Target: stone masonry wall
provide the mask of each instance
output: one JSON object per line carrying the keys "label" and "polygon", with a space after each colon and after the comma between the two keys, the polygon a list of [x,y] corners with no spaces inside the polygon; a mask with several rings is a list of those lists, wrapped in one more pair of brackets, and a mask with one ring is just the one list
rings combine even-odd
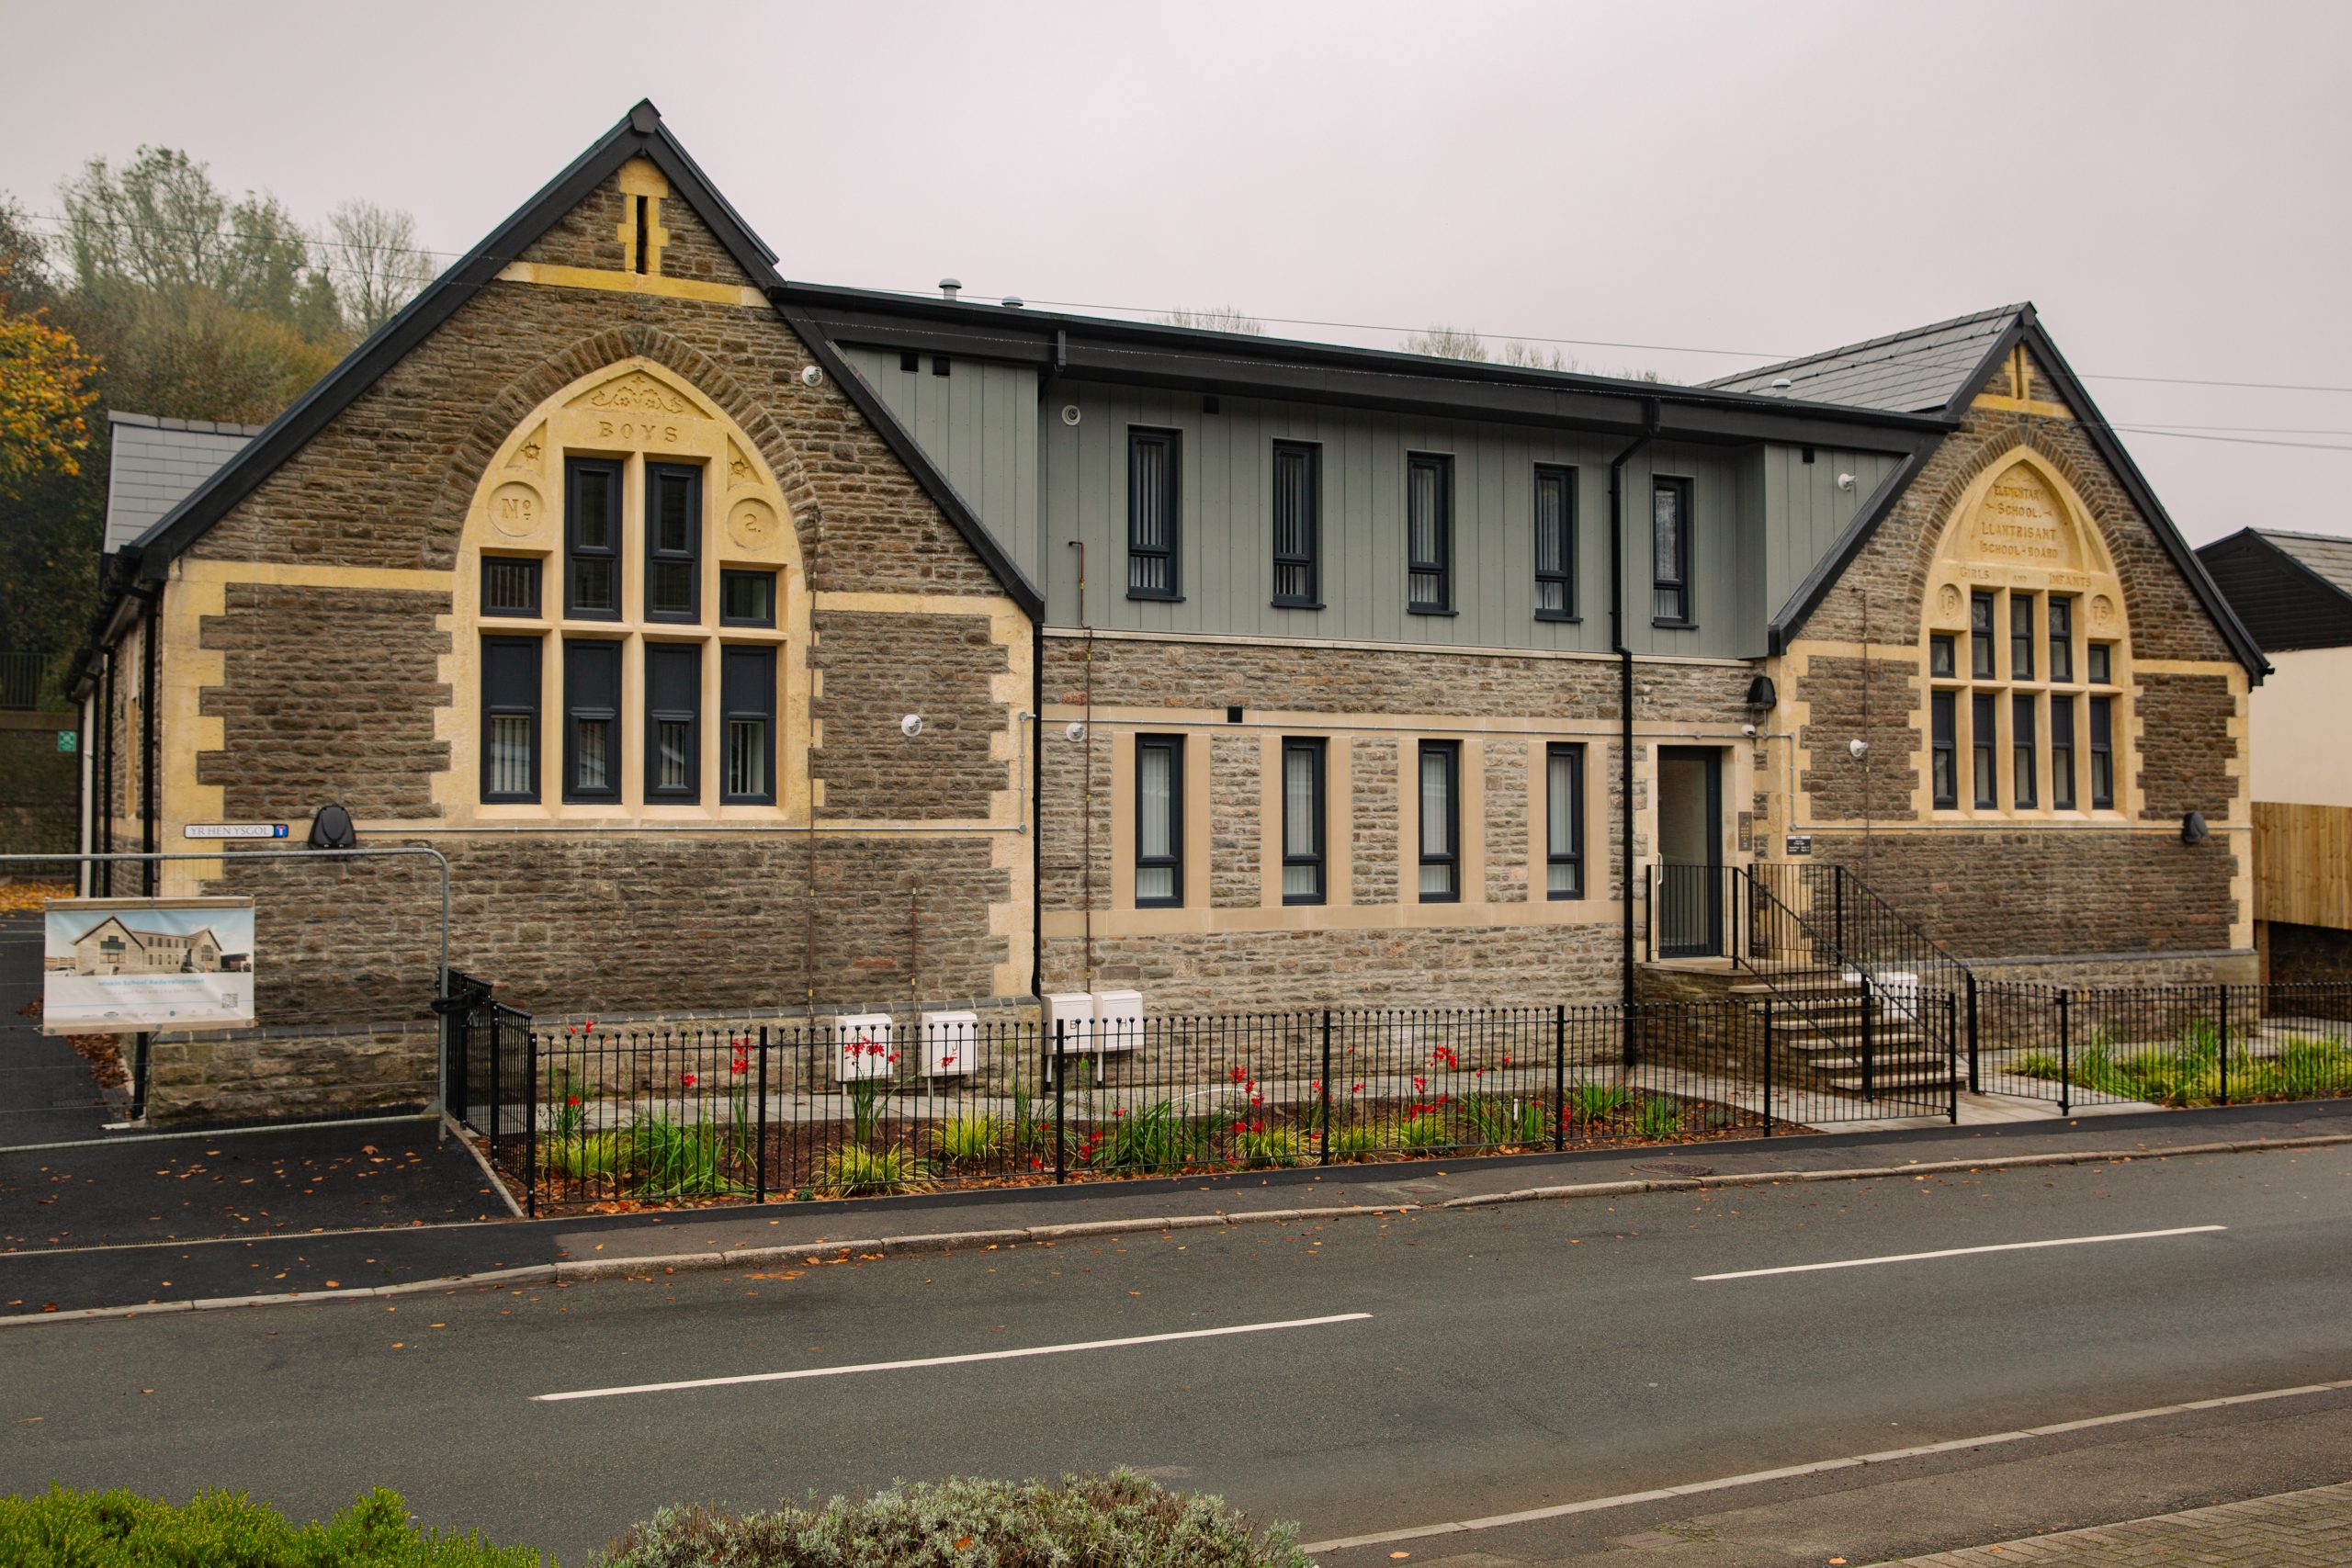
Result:
{"label": "stone masonry wall", "polygon": [[[849,613],[827,610],[813,617],[819,644],[811,652],[811,665],[822,672],[822,692],[814,707],[824,736],[810,762],[825,791],[825,817],[900,820],[980,818],[989,814],[992,794],[1007,789],[1007,765],[991,755],[991,744],[1007,730],[1007,715],[990,693],[991,677],[1009,668],[1006,649],[991,641],[989,619],[982,615]],[[922,716],[922,734],[907,738],[899,724],[908,712]]]}

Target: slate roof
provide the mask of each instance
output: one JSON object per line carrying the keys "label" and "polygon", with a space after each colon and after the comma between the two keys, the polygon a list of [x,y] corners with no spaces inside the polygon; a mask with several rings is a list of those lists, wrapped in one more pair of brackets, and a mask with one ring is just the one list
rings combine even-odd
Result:
{"label": "slate roof", "polygon": [[2236,615],[2266,652],[2352,646],[2352,537],[2248,528],[2202,547],[2197,553],[2202,566],[2228,601]]}
{"label": "slate roof", "polygon": [[104,548],[109,554],[136,539],[258,434],[262,427],[220,422],[182,420],[109,410],[107,413],[111,449]]}
{"label": "slate roof", "polygon": [[1771,394],[1776,381],[1784,378],[1792,384],[1781,395],[1793,399],[1903,412],[1924,412],[1948,408],[1963,390],[1996,343],[2030,308],[2020,302],[1722,378],[1705,384],[1717,390]]}
{"label": "slate roof", "polygon": [[2352,594],[2352,537],[2265,529],[2250,530],[2348,594]]}

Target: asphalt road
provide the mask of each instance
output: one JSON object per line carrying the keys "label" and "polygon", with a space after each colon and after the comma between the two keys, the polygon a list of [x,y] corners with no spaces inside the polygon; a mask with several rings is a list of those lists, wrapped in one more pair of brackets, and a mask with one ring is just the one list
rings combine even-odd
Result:
{"label": "asphalt road", "polygon": [[[743,1505],[953,1472],[1016,1475],[1125,1463],[1303,1524],[1309,1540],[1451,1519],[2248,1391],[2352,1377],[2352,1150],[2334,1148],[1936,1178],[1532,1204],[1286,1229],[1275,1225],[734,1275],[714,1273],[368,1303],[266,1308],[11,1329],[0,1340],[0,1490],[124,1483],[167,1495],[232,1484],[309,1516],[379,1482],[401,1489],[423,1519],[557,1550],[571,1562],[661,1502],[707,1498]],[[901,1361],[1337,1316],[1345,1321],[1039,1355],[552,1402],[544,1393]],[[2221,1230],[1725,1280],[1695,1277],[1908,1253],[2199,1226]],[[1475,1550],[1461,1537],[1412,1546],[1424,1564]]]}

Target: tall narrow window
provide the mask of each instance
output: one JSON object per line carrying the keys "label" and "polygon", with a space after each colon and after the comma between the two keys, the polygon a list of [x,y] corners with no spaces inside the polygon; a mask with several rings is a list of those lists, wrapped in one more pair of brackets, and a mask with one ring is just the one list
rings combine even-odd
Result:
{"label": "tall narrow window", "polygon": [[1575,469],[1540,464],[1535,467],[1533,495],[1534,610],[1537,620],[1573,621],[1577,614],[1574,572],[1576,547]]}
{"label": "tall narrow window", "polygon": [[2048,658],[2048,678],[2053,682],[2071,682],[2074,678],[2073,638],[2073,598],[2052,594],[2048,603],[2047,615]]}
{"label": "tall narrow window", "polygon": [[1287,905],[1319,905],[1326,901],[1325,862],[1325,740],[1318,738],[1286,738],[1283,743],[1283,902]]}
{"label": "tall narrow window", "polygon": [[1128,510],[1129,598],[1174,600],[1179,597],[1179,433],[1131,428],[1128,455]]}
{"label": "tall narrow window", "polygon": [[1972,740],[1973,803],[1979,808],[1997,807],[1996,750],[1996,698],[1990,694],[1976,694],[1972,699]]}
{"label": "tall narrow window", "polygon": [[690,803],[699,799],[701,666],[702,646],[697,643],[648,643],[643,652],[646,712],[645,796],[649,802]]}
{"label": "tall narrow window", "polygon": [[1453,902],[1460,897],[1459,834],[1459,744],[1453,741],[1422,741],[1419,752],[1419,894],[1421,902]]}
{"label": "tall narrow window", "polygon": [[701,518],[701,470],[685,465],[649,464],[647,468],[646,526],[647,569],[645,618],[650,621],[691,623],[699,620]]}
{"label": "tall narrow window", "polygon": [[2010,617],[2010,659],[2009,678],[2018,681],[2030,680],[2033,676],[2035,659],[2034,595],[2012,592],[2009,601]]}
{"label": "tall narrow window", "polygon": [[1931,780],[1933,805],[1939,808],[1956,808],[1959,804],[1956,739],[1956,692],[1935,692],[1931,697],[1932,755]]}
{"label": "tall narrow window", "polygon": [[1691,622],[1690,572],[1691,482],[1685,479],[1658,478],[1653,481],[1654,621],[1681,626]]}
{"label": "tall narrow window", "polygon": [[775,804],[774,766],[776,653],[773,647],[729,646],[720,652],[720,704],[724,735],[723,804]]}
{"label": "tall narrow window", "polygon": [[1972,678],[1992,679],[1996,671],[1996,655],[1994,637],[1995,596],[1992,592],[1975,592],[1971,594],[1971,647]]}
{"label": "tall narrow window", "polygon": [[1319,609],[1320,447],[1306,444],[1276,441],[1272,449],[1272,604],[1278,607]]}
{"label": "tall narrow window", "polygon": [[1584,897],[1584,746],[1573,743],[1549,743],[1546,750],[1546,895],[1549,899],[1575,899]]}
{"label": "tall narrow window", "polygon": [[566,462],[566,611],[571,616],[596,619],[620,619],[621,464],[614,460],[573,458]]}
{"label": "tall narrow window", "polygon": [[486,616],[537,617],[540,612],[540,563],[537,558],[484,556],[482,561],[481,613]]}
{"label": "tall narrow window", "polygon": [[1182,737],[1145,735],[1136,737],[1136,802],[1135,899],[1137,908],[1182,906]]}
{"label": "tall narrow window", "polygon": [[2075,699],[2070,695],[2052,694],[2050,708],[2051,749],[2053,810],[2074,810],[2076,805],[2076,751]]}
{"label": "tall narrow window", "polygon": [[2089,741],[2088,746],[2090,806],[2094,809],[2112,809],[2115,805],[2115,784],[2112,734],[2112,697],[2094,696],[2088,699]]}
{"label": "tall narrow window", "polygon": [[620,797],[619,719],[622,645],[616,641],[571,638],[563,645],[565,723],[563,748],[564,799],[570,802],[612,802]]}
{"label": "tall narrow window", "polygon": [[528,637],[489,637],[482,638],[482,704],[484,718],[481,790],[484,802],[535,803],[539,799],[541,639]]}
{"label": "tall narrow window", "polygon": [[650,262],[650,224],[649,197],[639,194],[634,197],[634,223],[633,270],[639,274],[648,274]]}
{"label": "tall narrow window", "polygon": [[1449,614],[1453,606],[1451,590],[1453,475],[1452,457],[1441,455],[1408,455],[1407,479],[1407,531],[1409,612]]}
{"label": "tall narrow window", "polygon": [[2029,809],[2037,804],[2038,750],[2036,729],[2036,698],[2030,694],[2014,694],[2011,705],[2011,743],[2013,758],[2012,806]]}

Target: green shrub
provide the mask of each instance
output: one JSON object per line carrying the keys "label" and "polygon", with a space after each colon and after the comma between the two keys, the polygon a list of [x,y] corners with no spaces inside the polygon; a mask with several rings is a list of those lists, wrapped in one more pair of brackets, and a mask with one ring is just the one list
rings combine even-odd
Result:
{"label": "green shrub", "polygon": [[790,1568],[820,1563],[831,1568],[908,1568],[954,1564],[1090,1568],[1313,1568],[1286,1525],[1258,1529],[1213,1496],[1174,1495],[1130,1471],[1103,1477],[1066,1477],[1058,1483],[953,1478],[934,1483],[899,1483],[866,1499],[836,1498],[814,1512],[789,1506],[736,1516],[705,1506],[666,1509],[628,1530],[603,1562],[605,1568]]}
{"label": "green shrub", "polygon": [[922,1168],[910,1150],[898,1146],[876,1150],[858,1144],[842,1147],[825,1157],[820,1168],[819,1189],[831,1196],[876,1195],[917,1190],[921,1184]]}
{"label": "green shrub", "polygon": [[17,1568],[539,1568],[541,1555],[527,1548],[486,1546],[476,1534],[461,1537],[415,1529],[401,1495],[380,1487],[365,1494],[329,1521],[295,1526],[276,1509],[234,1492],[200,1493],[183,1507],[125,1491],[77,1492],[52,1485],[46,1495],[0,1498],[0,1561]]}
{"label": "green shrub", "polygon": [[1183,1117],[1172,1102],[1163,1100],[1139,1111],[1122,1106],[1108,1122],[1097,1124],[1096,1133],[1100,1144],[1091,1162],[1099,1168],[1113,1170],[1152,1170],[1179,1168],[1202,1157],[1207,1143],[1206,1128],[1199,1120]]}
{"label": "green shrub", "polygon": [[1653,1097],[1642,1100],[1634,1118],[1634,1130],[1639,1137],[1656,1140],[1675,1136],[1684,1131],[1685,1111],[1680,1102],[1668,1099]]}
{"label": "green shrub", "polygon": [[1382,1150],[1381,1128],[1372,1122],[1353,1122],[1336,1127],[1330,1134],[1330,1151],[1332,1158],[1353,1160],[1367,1158]]}
{"label": "green shrub", "polygon": [[1234,1136],[1237,1155],[1245,1168],[1285,1168],[1299,1165],[1310,1155],[1310,1143],[1304,1130],[1295,1126],[1277,1125],[1269,1127],[1248,1127]]}
{"label": "green shrub", "polygon": [[1452,1146],[1453,1141],[1450,1130],[1440,1117],[1433,1113],[1423,1112],[1410,1116],[1395,1126],[1391,1134],[1394,1146],[1408,1151],[1425,1152]]}
{"label": "green shrub", "polygon": [[542,1161],[552,1173],[574,1179],[605,1179],[617,1175],[628,1162],[628,1142],[623,1134],[611,1131],[562,1136],[542,1145]]}
{"label": "green shrub", "polygon": [[935,1146],[944,1157],[955,1163],[978,1163],[996,1154],[1006,1137],[1005,1124],[994,1116],[985,1114],[957,1115],[940,1123],[934,1133]]}
{"label": "green shrub", "polygon": [[1469,1096],[1461,1100],[1462,1113],[1473,1134],[1473,1143],[1487,1145],[1516,1145],[1540,1143],[1548,1136],[1542,1109],[1532,1101],[1515,1099],[1508,1101],[1490,1096]]}
{"label": "green shrub", "polygon": [[1629,1108],[1632,1096],[1622,1083],[1603,1082],[1600,1083],[1579,1083],[1571,1089],[1570,1103],[1574,1119],[1586,1122],[1605,1122],[1614,1119]]}
{"label": "green shrub", "polygon": [[[2218,1030],[2201,1021],[2189,1026],[2180,1045],[2151,1045],[2118,1052],[2099,1035],[2069,1056],[2063,1074],[2057,1055],[2042,1050],[2023,1055],[2009,1064],[2017,1075],[2051,1082],[2064,1078],[2076,1088],[2114,1097],[2175,1106],[2218,1103],[2223,1089]],[[2241,1045],[2231,1053],[2227,1089],[2232,1100],[2308,1098],[2352,1093],[2352,1052],[2337,1035],[2316,1038],[2293,1036],[2281,1043],[2275,1055],[2246,1055]]]}
{"label": "green shrub", "polygon": [[642,1198],[718,1196],[738,1193],[745,1190],[727,1174],[721,1127],[707,1122],[689,1124],[673,1122],[657,1113],[639,1116],[622,1132],[630,1195]]}

